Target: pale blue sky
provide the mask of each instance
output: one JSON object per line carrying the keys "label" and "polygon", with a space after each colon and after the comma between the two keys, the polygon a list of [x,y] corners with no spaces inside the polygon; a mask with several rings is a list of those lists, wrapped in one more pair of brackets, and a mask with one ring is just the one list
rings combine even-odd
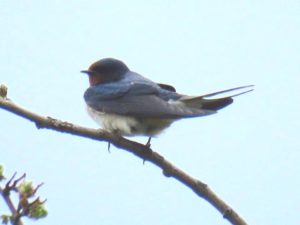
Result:
{"label": "pale blue sky", "polygon": [[[295,0],[231,1],[76,1],[15,1],[1,0],[0,5],[0,25],[1,29],[0,50],[0,83],[5,83],[9,88],[9,97],[21,105],[39,113],[87,126],[97,128],[96,124],[86,114],[82,96],[88,84],[86,76],[78,72],[88,67],[92,62],[105,57],[114,57],[123,60],[133,70],[155,81],[175,85],[179,92],[196,95],[241,85],[256,84],[255,91],[237,98],[234,104],[213,116],[179,121],[163,134],[152,141],[152,147],[182,169],[205,182],[251,224],[262,225],[299,224],[300,218],[300,156],[299,123],[300,45],[300,2]],[[47,198],[48,218],[38,222],[25,221],[26,225],[35,224],[102,224],[106,225],[121,224],[139,225],[228,224],[215,209],[184,186],[172,179],[165,178],[159,169],[149,163],[143,166],[142,161],[113,147],[111,155],[107,153],[107,144],[46,130],[37,130],[34,125],[0,109],[0,163],[5,165],[8,177],[15,171],[27,173],[30,180],[45,183],[39,194]],[[147,138],[133,138],[144,143]],[[4,204],[0,201],[1,212]]]}

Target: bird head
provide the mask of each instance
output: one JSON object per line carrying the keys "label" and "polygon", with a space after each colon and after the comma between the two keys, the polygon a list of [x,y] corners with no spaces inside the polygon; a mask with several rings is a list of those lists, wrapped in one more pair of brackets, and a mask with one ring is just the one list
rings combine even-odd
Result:
{"label": "bird head", "polygon": [[110,58],[105,58],[98,61],[97,61],[90,66],[88,70],[84,70],[80,72],[85,73],[89,75],[89,81],[91,86],[97,85],[100,84],[113,82],[117,81],[123,78],[125,74],[125,73],[129,71],[129,68],[121,61],[116,59]]}

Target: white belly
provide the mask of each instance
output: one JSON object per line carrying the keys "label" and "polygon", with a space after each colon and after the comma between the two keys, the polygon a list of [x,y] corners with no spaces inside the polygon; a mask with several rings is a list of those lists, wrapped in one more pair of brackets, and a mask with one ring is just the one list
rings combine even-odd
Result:
{"label": "white belly", "polygon": [[169,127],[173,120],[163,119],[158,119],[148,118],[138,119],[128,116],[119,115],[113,114],[109,114],[102,112],[97,111],[88,106],[87,105],[87,110],[90,116],[99,124],[106,130],[109,132],[115,132],[121,135],[130,136],[137,135],[154,136],[158,134],[163,130],[168,127]]}
{"label": "white belly", "polygon": [[110,132],[118,132],[122,135],[132,135],[132,131],[131,133],[132,127],[134,127],[138,125],[138,124],[137,120],[131,117],[127,116],[122,116],[114,114],[109,114],[97,111],[88,106],[87,105],[87,110],[90,116],[100,125],[106,130]]}

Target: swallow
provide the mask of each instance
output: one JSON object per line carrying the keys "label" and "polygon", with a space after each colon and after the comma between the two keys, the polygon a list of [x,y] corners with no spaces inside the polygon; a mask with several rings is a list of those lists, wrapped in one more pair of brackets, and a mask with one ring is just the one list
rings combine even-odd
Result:
{"label": "swallow", "polygon": [[[141,135],[149,137],[148,145],[152,137],[157,135],[167,128],[174,122],[181,119],[206,116],[214,114],[219,110],[229,105],[233,102],[233,97],[252,91],[253,85],[242,86],[199,96],[191,96],[177,93],[173,86],[154,82],[129,69],[126,64],[119,60],[111,58],[104,58],[92,64],[88,70],[80,71],[88,75],[90,87],[84,92],[84,99],[86,103],[88,114],[107,131],[123,136],[130,136]],[[210,97],[238,90],[243,90],[239,93],[225,97],[215,98]]]}

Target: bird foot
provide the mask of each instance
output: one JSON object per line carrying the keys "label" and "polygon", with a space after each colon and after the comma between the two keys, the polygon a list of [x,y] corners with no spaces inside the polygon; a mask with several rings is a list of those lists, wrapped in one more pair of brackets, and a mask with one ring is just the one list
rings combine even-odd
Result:
{"label": "bird foot", "polygon": [[108,149],[107,149],[109,153],[111,153],[110,148],[111,144],[112,143],[108,142]]}
{"label": "bird foot", "polygon": [[147,146],[149,149],[151,146],[151,137],[149,137],[147,143],[144,145]]}

